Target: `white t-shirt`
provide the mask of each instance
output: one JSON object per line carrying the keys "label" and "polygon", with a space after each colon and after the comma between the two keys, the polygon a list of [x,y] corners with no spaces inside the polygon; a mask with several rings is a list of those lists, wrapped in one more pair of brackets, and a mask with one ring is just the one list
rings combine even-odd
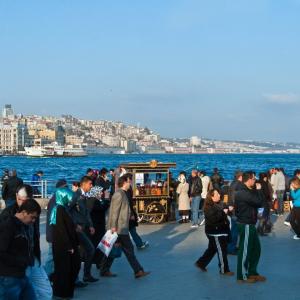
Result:
{"label": "white t-shirt", "polygon": [[202,178],[201,176],[202,186],[202,191],[201,195],[202,199],[205,199],[207,195],[210,182],[210,177],[208,176],[203,176]]}

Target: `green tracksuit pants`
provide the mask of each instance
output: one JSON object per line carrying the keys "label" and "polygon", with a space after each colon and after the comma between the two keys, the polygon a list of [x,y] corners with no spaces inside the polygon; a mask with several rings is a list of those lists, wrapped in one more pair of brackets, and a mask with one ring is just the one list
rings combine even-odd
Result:
{"label": "green tracksuit pants", "polygon": [[239,248],[238,252],[237,275],[237,280],[246,280],[249,276],[254,275],[258,275],[257,268],[258,263],[260,258],[261,248],[259,239],[255,225],[243,224],[238,224],[238,228],[240,236]]}

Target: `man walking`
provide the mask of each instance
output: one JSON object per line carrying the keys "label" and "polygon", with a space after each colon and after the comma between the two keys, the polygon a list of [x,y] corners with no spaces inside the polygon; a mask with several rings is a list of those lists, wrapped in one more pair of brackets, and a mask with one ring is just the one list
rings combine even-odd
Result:
{"label": "man walking", "polygon": [[73,221],[76,225],[76,229],[80,243],[83,248],[85,252],[84,274],[83,281],[86,282],[95,282],[99,280],[95,278],[91,275],[91,269],[93,258],[94,258],[95,248],[92,242],[89,238],[87,233],[89,232],[92,235],[94,235],[95,231],[87,205],[88,199],[86,195],[91,190],[92,186],[92,178],[85,176],[81,178],[80,187],[74,195],[72,201],[70,205],[70,210]]}
{"label": "man walking", "polygon": [[[134,272],[135,278],[143,277],[149,275],[150,272],[145,272],[140,264],[137,259],[134,253],[134,248],[129,235],[129,222],[132,215],[132,210],[131,212],[129,201],[127,197],[126,192],[130,189],[131,183],[130,175],[125,174],[118,179],[118,184],[119,188],[112,197],[109,215],[108,224],[108,228],[113,232],[118,232],[118,243],[120,243],[123,251],[126,257]],[[108,271],[111,266],[107,266]],[[111,260],[112,265],[113,260]]]}
{"label": "man walking", "polygon": [[191,200],[192,216],[192,223],[191,228],[195,228],[199,227],[199,213],[200,205],[202,190],[202,182],[196,170],[193,170],[191,174],[190,183],[189,181],[190,187],[190,188],[189,192]]}
{"label": "man walking", "polygon": [[237,278],[238,282],[250,283],[254,283],[258,281],[266,281],[265,277],[258,274],[257,269],[261,251],[260,243],[256,228],[255,226],[257,221],[257,209],[263,206],[263,196],[261,193],[261,186],[259,183],[255,184],[255,172],[250,171],[243,173],[242,178],[243,185],[240,190],[235,193],[235,210],[240,238],[238,254],[237,273]]}

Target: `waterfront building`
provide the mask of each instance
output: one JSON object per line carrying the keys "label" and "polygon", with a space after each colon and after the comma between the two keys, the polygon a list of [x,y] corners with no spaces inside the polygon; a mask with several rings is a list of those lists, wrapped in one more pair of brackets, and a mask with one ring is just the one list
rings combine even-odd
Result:
{"label": "waterfront building", "polygon": [[110,147],[120,147],[120,137],[116,136],[108,135],[102,137],[102,143]]}
{"label": "waterfront building", "polygon": [[0,150],[4,152],[5,153],[11,154],[15,154],[19,151],[23,151],[24,150],[24,146],[28,145],[28,132],[26,124],[14,123],[12,124],[0,124]]}
{"label": "waterfront building", "polygon": [[137,142],[134,140],[122,140],[121,143],[121,147],[123,147],[125,149],[126,153],[130,153],[137,152]]}
{"label": "waterfront building", "polygon": [[71,135],[66,135],[65,140],[66,140],[66,144],[69,145],[82,145],[83,141],[84,141],[84,137],[83,136]]}

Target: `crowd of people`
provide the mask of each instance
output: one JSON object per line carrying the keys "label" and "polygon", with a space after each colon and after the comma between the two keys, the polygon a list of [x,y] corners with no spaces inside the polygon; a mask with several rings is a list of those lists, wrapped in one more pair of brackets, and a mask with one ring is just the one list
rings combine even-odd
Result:
{"label": "crowd of people", "polygon": [[[0,299],[51,299],[52,295],[57,299],[73,299],[75,288],[83,288],[98,281],[98,277],[94,277],[91,271],[94,264],[99,271],[99,276],[106,277],[117,277],[111,270],[113,263],[123,252],[133,271],[135,279],[149,275],[136,257],[132,240],[138,250],[146,249],[149,245],[149,241],[144,241],[137,232],[138,216],[134,208],[132,184],[132,175],[120,168],[108,170],[103,167],[99,172],[90,168],[80,180],[70,183],[63,179],[57,181],[55,191],[47,205],[46,238],[49,245],[47,258],[43,267],[41,262],[40,229],[39,217],[42,211],[39,205],[33,198],[37,191],[33,186],[24,183],[17,175],[17,171],[5,172],[2,178],[2,196],[7,206],[0,215]],[[191,223],[191,228],[195,229],[205,224],[205,233],[208,239],[208,248],[194,264],[202,271],[207,272],[207,266],[216,254],[218,254],[220,273],[226,276],[234,275],[229,266],[227,254],[237,255],[237,281],[245,283],[253,283],[267,280],[257,272],[261,249],[258,235],[266,235],[272,231],[271,209],[279,219],[284,213],[284,201],[290,201],[291,210],[284,224],[291,226],[295,233],[294,240],[300,240],[300,170],[296,170],[292,179],[286,176],[283,169],[275,168],[257,176],[253,171],[236,171],[233,181],[228,186],[216,167],[210,177],[203,171],[193,170],[189,176],[186,172],[180,172],[178,180],[171,180],[171,203],[177,201],[177,208],[179,223]],[[118,238],[108,257],[97,247],[108,229],[113,233],[117,232]],[[42,177],[43,172],[38,171],[36,176]],[[79,274],[83,262],[82,279]]]}
{"label": "crowd of people", "polygon": [[[144,269],[136,257],[130,235],[139,250],[149,247],[148,241],[143,241],[136,229],[138,225],[138,217],[133,207],[131,180],[131,174],[122,174],[116,178],[113,171],[103,168],[98,172],[89,168],[79,182],[73,182],[69,184],[65,179],[57,180],[55,193],[48,202],[46,228],[46,239],[49,244],[48,255],[44,266],[42,267],[41,261],[39,217],[41,210],[40,206],[33,198],[36,192],[35,187],[25,184],[17,176],[16,171],[11,172],[2,178],[2,194],[7,207],[0,213],[0,299],[52,299],[52,294],[55,299],[69,299],[73,298],[75,288],[82,288],[99,280],[99,278],[93,277],[91,271],[93,264],[99,269],[99,275],[103,277],[113,277],[118,276],[110,271],[114,260],[120,256],[121,249],[133,270],[135,279],[150,275]],[[107,257],[99,250],[98,245],[105,233],[107,228],[118,234],[118,239],[111,254]],[[83,276],[81,281],[79,276],[82,261],[83,263]],[[108,177],[109,171],[111,175],[110,181]],[[107,212],[110,206],[109,215]]]}
{"label": "crowd of people", "polygon": [[[300,169],[295,170],[292,178],[288,177],[282,168],[273,168],[264,173],[260,173],[258,177],[251,171],[236,171],[234,178],[229,185],[224,186],[224,180],[216,167],[211,177],[207,176],[205,172],[194,170],[188,178],[186,172],[181,172],[178,178],[178,184],[177,188],[179,213],[181,217],[179,223],[192,222],[191,228],[197,228],[205,223],[205,232],[209,241],[207,250],[194,264],[203,271],[207,272],[206,268],[217,252],[219,261],[220,273],[229,276],[235,275],[229,268],[227,254],[237,255],[237,281],[245,283],[253,283],[267,279],[259,274],[257,270],[261,249],[258,235],[265,236],[272,231],[271,212],[280,219],[283,215],[285,201],[291,210],[283,224],[291,227],[295,234],[292,239],[300,240]],[[202,222],[200,217],[203,213]]]}

